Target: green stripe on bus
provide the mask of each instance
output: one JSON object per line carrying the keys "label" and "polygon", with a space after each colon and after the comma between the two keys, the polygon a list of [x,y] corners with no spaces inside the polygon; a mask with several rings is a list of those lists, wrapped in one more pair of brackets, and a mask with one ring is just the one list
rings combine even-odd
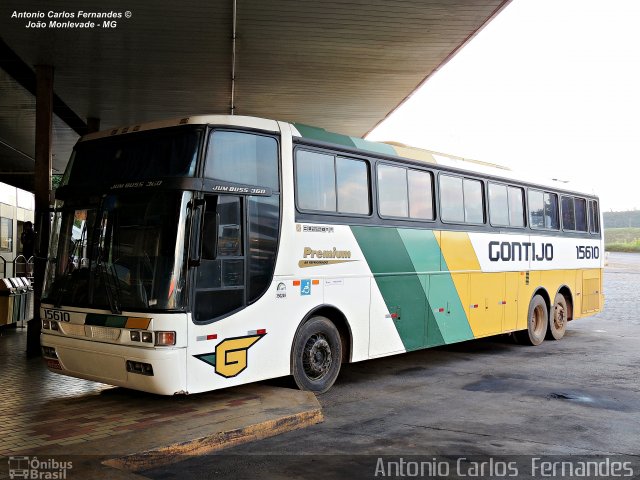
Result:
{"label": "green stripe on bus", "polygon": [[429,230],[376,227],[352,227],[352,231],[363,252],[387,306],[392,314],[399,307],[400,319],[395,323],[403,343],[408,350],[456,342],[474,338],[466,313],[433,231]]}
{"label": "green stripe on bus", "polygon": [[397,229],[381,227],[350,227],[363,252],[387,307],[392,314],[397,314],[398,318],[393,321],[406,350],[411,350],[443,344],[444,340],[439,327],[433,318],[427,296],[429,275],[417,275],[414,264]]}
{"label": "green stripe on bus", "polygon": [[352,147],[356,147],[356,146],[351,137],[326,131],[324,129],[303,124],[295,123],[294,125],[303,137],[316,140]]}
{"label": "green stripe on bus", "polygon": [[[444,339],[444,343],[451,343],[474,338],[466,314],[452,278],[433,231],[416,229],[398,229],[406,249],[414,264],[416,271],[421,273],[430,272],[424,284],[431,314],[428,321],[437,323],[439,331]],[[440,305],[438,301],[444,300],[445,312],[439,312]],[[429,341],[428,346],[436,345]],[[427,333],[430,329],[430,325],[427,325]]]}
{"label": "green stripe on bus", "polygon": [[354,143],[356,147],[360,149],[392,156],[397,156],[397,152],[391,145],[369,141],[355,137],[351,137],[352,142]]}

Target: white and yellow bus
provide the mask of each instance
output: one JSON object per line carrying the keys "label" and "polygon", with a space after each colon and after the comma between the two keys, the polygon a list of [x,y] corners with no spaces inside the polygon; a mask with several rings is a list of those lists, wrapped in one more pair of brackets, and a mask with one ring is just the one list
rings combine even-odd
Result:
{"label": "white and yellow bus", "polygon": [[159,394],[196,393],[291,374],[300,388],[323,393],[334,383],[342,364],[510,332],[522,342],[537,346],[546,338],[561,339],[569,321],[601,311],[602,305],[603,245],[597,196],[558,182],[530,182],[506,169],[397,145],[370,142],[303,125],[242,116],[200,116],[115,129],[82,137],[76,146],[59,190],[42,306],[42,350],[48,366],[54,372]]}

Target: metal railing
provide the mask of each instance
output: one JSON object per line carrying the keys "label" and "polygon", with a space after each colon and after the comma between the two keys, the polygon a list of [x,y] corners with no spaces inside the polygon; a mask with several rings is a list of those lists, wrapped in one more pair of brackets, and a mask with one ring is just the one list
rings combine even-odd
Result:
{"label": "metal railing", "polygon": [[17,277],[27,277],[33,283],[34,267],[34,256],[32,256],[28,259],[23,255],[21,254],[11,261],[7,261],[4,257],[0,255],[0,269],[1,273],[0,278]]}

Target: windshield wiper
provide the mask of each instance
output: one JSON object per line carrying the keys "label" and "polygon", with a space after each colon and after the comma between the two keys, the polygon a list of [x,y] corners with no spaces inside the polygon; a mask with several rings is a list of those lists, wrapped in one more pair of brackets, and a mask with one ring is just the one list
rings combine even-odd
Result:
{"label": "windshield wiper", "polygon": [[113,265],[109,266],[102,260],[102,256],[101,252],[98,256],[96,263],[96,268],[102,278],[102,282],[104,285],[106,294],[112,313],[117,314],[122,313],[119,303],[120,294],[117,273]]}

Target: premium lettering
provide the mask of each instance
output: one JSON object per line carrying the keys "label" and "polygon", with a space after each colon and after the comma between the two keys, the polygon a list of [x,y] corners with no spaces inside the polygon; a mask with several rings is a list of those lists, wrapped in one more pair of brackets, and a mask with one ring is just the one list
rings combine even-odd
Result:
{"label": "premium lettering", "polygon": [[303,257],[306,258],[330,259],[337,258],[351,258],[351,252],[347,250],[338,250],[334,246],[332,250],[314,250],[309,247],[305,247]]}

